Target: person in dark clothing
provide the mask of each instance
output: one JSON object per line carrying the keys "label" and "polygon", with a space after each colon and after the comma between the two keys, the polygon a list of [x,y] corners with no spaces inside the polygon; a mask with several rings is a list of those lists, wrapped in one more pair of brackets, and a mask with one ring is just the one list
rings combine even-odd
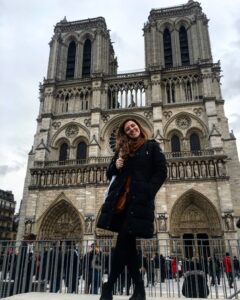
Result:
{"label": "person in dark clothing", "polygon": [[185,297],[190,298],[207,298],[209,294],[209,289],[207,284],[207,280],[206,273],[202,270],[202,266],[201,265],[197,260],[198,259],[194,258],[192,260],[187,262],[186,266],[187,270],[184,274],[184,280],[182,288],[182,293]]}
{"label": "person in dark clothing", "polygon": [[154,140],[147,140],[147,135],[146,131],[136,119],[126,119],[120,126],[117,134],[116,145],[116,152],[110,164],[107,173],[108,180],[114,179],[109,187],[108,194],[102,207],[100,215],[97,223],[97,227],[118,232],[118,236],[113,258],[112,268],[107,282],[103,284],[100,300],[112,300],[112,290],[115,282],[125,265],[127,265],[134,284],[134,291],[131,300],[145,300],[145,295],[144,284],[139,271],[136,246],[136,238],[152,238],[154,230],[154,199],[157,192],[167,177],[167,170],[165,157],[162,152],[158,143]]}
{"label": "person in dark clothing", "polygon": [[218,285],[220,285],[220,280],[221,268],[219,259],[217,259],[214,255],[214,259],[211,258],[213,257],[209,257],[208,261],[209,263],[208,269],[209,271],[209,275],[211,278],[211,285],[215,285],[216,283],[216,277],[217,279]]}
{"label": "person in dark clothing", "polygon": [[62,269],[63,263],[63,258],[61,246],[61,242],[58,246],[58,244],[54,244],[52,248],[51,250],[50,248],[49,270],[49,278],[50,292],[52,293],[56,293],[60,290],[62,277],[63,277],[63,267]]}
{"label": "person in dark clothing", "polygon": [[70,293],[78,293],[79,279],[79,256],[77,250],[75,246],[71,241],[67,241],[66,245],[67,247],[64,258],[64,273],[65,283],[67,288],[67,292]]}
{"label": "person in dark clothing", "polygon": [[16,293],[26,293],[31,291],[32,289],[32,279],[35,272],[35,263],[33,253],[31,249],[30,244],[32,247],[32,242],[28,243],[27,241],[22,241],[20,247],[19,247],[17,255],[14,256],[13,268],[12,272],[11,277],[15,281]]}
{"label": "person in dark clothing", "polygon": [[94,279],[96,279],[95,275],[93,271],[93,259],[95,255],[96,247],[96,246],[93,242],[90,247],[90,251],[86,253],[83,259],[83,277],[85,281],[85,293],[88,294],[92,292],[93,291],[92,286],[94,283]]}
{"label": "person in dark clothing", "polygon": [[160,281],[161,283],[165,282],[166,276],[166,270],[165,259],[161,253],[160,255]]}
{"label": "person in dark clothing", "polygon": [[234,272],[235,278],[236,276],[239,280],[240,276],[240,265],[239,261],[236,256],[234,256],[233,261],[234,268]]}

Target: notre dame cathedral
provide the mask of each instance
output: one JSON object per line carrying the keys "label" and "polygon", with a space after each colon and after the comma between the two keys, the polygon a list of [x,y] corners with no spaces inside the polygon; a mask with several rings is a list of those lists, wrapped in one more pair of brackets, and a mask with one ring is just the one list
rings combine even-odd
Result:
{"label": "notre dame cathedral", "polygon": [[118,63],[104,17],[68,22],[65,18],[56,24],[50,44],[50,51],[47,76],[40,85],[40,107],[33,147],[29,155],[24,191],[21,205],[18,240],[33,234],[37,240],[63,239],[76,240],[86,240],[103,237],[111,237],[112,233],[97,229],[95,225],[97,221],[107,185],[106,170],[114,151],[115,143],[115,135],[120,122],[127,117],[133,117],[140,121],[143,125],[160,144],[168,162],[168,178],[156,198],[155,238],[167,239],[171,237],[184,239],[193,238],[237,238],[236,220],[240,215],[239,197],[240,193],[240,170],[235,137],[229,130],[228,121],[224,112],[224,99],[221,93],[220,80],[220,62],[213,62],[208,27],[208,20],[199,3],[191,0],[185,4],[167,8],[151,10],[143,29],[145,45],[145,71],[121,74],[117,73]]}

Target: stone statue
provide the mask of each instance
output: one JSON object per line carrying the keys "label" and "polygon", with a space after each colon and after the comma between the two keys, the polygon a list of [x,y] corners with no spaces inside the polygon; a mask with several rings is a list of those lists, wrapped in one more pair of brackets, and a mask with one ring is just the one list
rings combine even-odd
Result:
{"label": "stone statue", "polygon": [[88,234],[92,234],[92,219],[89,217],[85,219],[85,233]]}
{"label": "stone statue", "polygon": [[167,219],[165,215],[164,214],[160,214],[157,220],[158,222],[158,231],[161,232],[165,232],[167,229]]}
{"label": "stone statue", "polygon": [[186,167],[186,173],[188,178],[191,178],[192,176],[192,171],[191,166],[189,162],[187,162]]}
{"label": "stone statue", "polygon": [[233,219],[232,215],[228,214],[226,215],[225,216],[225,227],[227,231],[229,231],[234,230]]}
{"label": "stone statue", "polygon": [[179,175],[180,179],[183,179],[184,177],[184,167],[182,163],[179,163]]}
{"label": "stone statue", "polygon": [[221,176],[226,176],[226,167],[224,163],[220,160],[218,160],[217,165],[218,174],[221,178]]}
{"label": "stone statue", "polygon": [[177,177],[176,168],[176,164],[173,163],[171,167],[172,171],[172,178],[176,178]]}
{"label": "stone statue", "polygon": [[30,234],[32,230],[32,222],[29,220],[25,222],[25,234]]}
{"label": "stone statue", "polygon": [[215,167],[213,161],[210,161],[209,164],[209,173],[210,177],[214,177],[215,175]]}
{"label": "stone statue", "polygon": [[207,176],[206,170],[206,166],[204,161],[202,161],[201,164],[201,174],[202,178],[206,178]]}
{"label": "stone statue", "polygon": [[194,162],[193,170],[194,172],[194,177],[199,177],[199,172],[198,163],[196,162]]}

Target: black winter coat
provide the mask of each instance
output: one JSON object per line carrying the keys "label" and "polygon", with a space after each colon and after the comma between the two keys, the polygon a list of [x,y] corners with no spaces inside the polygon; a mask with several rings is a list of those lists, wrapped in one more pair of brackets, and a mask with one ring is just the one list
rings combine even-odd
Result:
{"label": "black winter coat", "polygon": [[[110,181],[113,175],[117,175],[110,187],[104,204],[103,204],[101,212],[98,220],[97,227],[117,232],[119,232],[122,225],[123,221],[127,223],[127,229],[129,233],[141,238],[152,238],[154,230],[154,209],[155,211],[154,199],[157,192],[167,177],[167,170],[165,157],[160,148],[159,144],[154,140],[147,140],[136,152],[134,156],[126,159],[124,163],[124,167],[119,170],[116,168],[115,164],[118,157],[118,153],[115,154],[111,162],[107,171],[107,176]],[[127,205],[123,214],[116,213],[115,206],[120,194],[123,190],[128,176],[132,177]]]}

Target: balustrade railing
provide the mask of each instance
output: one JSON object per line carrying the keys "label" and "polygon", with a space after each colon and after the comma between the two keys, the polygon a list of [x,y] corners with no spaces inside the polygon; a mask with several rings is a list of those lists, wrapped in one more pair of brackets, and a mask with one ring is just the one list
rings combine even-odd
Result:
{"label": "balustrade railing", "polygon": [[[10,241],[0,242],[0,298],[22,293],[32,292],[94,294],[100,294],[102,283],[107,280],[110,273],[114,253],[115,239],[104,239],[67,241]],[[237,292],[240,286],[240,272],[239,265],[240,253],[239,240],[207,239],[173,239],[161,240],[154,239],[150,240],[137,240],[138,263],[145,286],[147,297],[180,297],[201,298],[224,299],[229,298]],[[127,266],[116,281],[113,291],[115,295],[128,295],[133,293],[133,285]]]}
{"label": "balustrade railing", "polygon": [[[82,162],[82,164],[77,164],[77,161],[65,161],[45,162],[41,164],[35,162],[35,168],[31,168],[31,179],[30,188],[45,188],[63,186],[71,186],[91,184],[107,184],[106,170],[111,159],[111,157],[105,157],[101,158],[94,158]],[[198,156],[189,157],[175,157],[173,152],[172,155],[172,159],[167,159],[168,181],[194,180],[204,180],[227,179],[227,173],[226,162],[222,158],[215,159]],[[87,165],[87,161],[92,161],[92,164]],[[177,158],[177,160],[173,159]]]}
{"label": "balustrade railing", "polygon": [[51,167],[66,166],[79,165],[98,164],[103,164],[111,162],[112,156],[107,156],[105,157],[92,157],[84,159],[73,160],[55,161],[35,161],[34,163],[34,167]]}

